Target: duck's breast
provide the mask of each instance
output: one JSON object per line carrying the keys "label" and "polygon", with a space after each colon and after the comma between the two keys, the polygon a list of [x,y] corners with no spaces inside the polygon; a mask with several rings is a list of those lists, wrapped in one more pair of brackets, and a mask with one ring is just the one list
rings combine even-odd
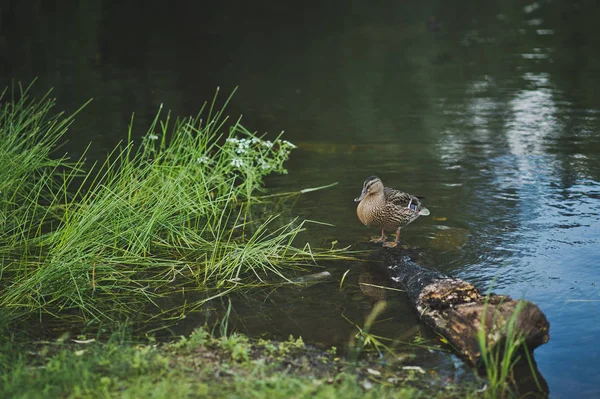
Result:
{"label": "duck's breast", "polygon": [[357,215],[359,219],[364,225],[369,226],[369,223],[370,219],[367,214],[366,209],[365,202],[364,200],[360,202],[359,203],[357,209]]}
{"label": "duck's breast", "polygon": [[360,202],[357,208],[357,214],[361,222],[365,225],[369,227],[381,227],[383,223],[381,212],[381,206],[375,201],[367,198]]}

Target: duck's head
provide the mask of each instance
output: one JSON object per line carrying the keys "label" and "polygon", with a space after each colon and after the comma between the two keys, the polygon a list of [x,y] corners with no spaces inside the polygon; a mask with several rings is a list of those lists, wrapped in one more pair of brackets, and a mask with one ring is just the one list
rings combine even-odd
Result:
{"label": "duck's head", "polygon": [[370,176],[364,182],[362,191],[359,197],[354,199],[355,202],[359,202],[369,195],[373,195],[384,191],[384,186],[382,182],[378,177],[374,176]]}

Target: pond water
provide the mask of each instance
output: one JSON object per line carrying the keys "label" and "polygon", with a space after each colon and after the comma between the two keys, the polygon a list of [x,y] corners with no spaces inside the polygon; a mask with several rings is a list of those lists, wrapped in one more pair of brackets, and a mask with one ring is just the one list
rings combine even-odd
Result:
{"label": "pond water", "polygon": [[[191,5],[167,6],[165,2],[149,1],[130,8],[117,2],[96,0],[82,6],[75,2],[52,6],[41,1],[11,2],[0,9],[0,39],[2,83],[39,77],[34,90],[42,92],[53,86],[61,108],[73,110],[89,98],[95,98],[72,127],[68,149],[75,157],[92,141],[90,157],[102,155],[124,137],[133,111],[139,135],[161,103],[178,115],[195,114],[218,86],[224,94],[239,86],[228,111],[233,117],[243,113],[245,126],[274,137],[283,129],[286,138],[299,146],[287,164],[289,175],[271,177],[267,183],[277,193],[339,182],[334,188],[307,194],[290,203],[286,213],[335,225],[312,225],[305,238],[321,246],[354,244],[378,233],[359,224],[354,202],[366,177],[377,174],[387,185],[423,196],[431,213],[402,231],[402,240],[425,251],[428,265],[492,290],[536,302],[551,321],[550,341],[535,351],[539,369],[549,385],[550,397],[600,397],[600,275],[600,59],[600,32],[595,27],[600,11],[592,2],[557,1],[413,2],[382,1],[374,5],[362,1],[298,2],[220,2],[210,7]],[[302,335],[308,343],[343,345],[356,329],[346,318],[361,326],[379,292],[362,292],[357,282],[370,277],[368,264],[324,264],[333,278],[305,289],[287,288],[234,299],[237,326],[253,334],[267,333],[273,336]],[[426,334],[403,296],[387,293],[388,307],[375,332],[405,342]],[[341,291],[339,281],[348,268],[351,272]],[[191,317],[187,329],[202,319]]]}

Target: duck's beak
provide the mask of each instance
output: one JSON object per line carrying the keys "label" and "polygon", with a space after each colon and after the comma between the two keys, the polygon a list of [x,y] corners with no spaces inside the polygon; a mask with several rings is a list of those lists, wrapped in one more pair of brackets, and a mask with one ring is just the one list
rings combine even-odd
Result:
{"label": "duck's beak", "polygon": [[366,188],[363,188],[363,189],[360,196],[354,199],[355,202],[359,202],[367,195],[367,191]]}

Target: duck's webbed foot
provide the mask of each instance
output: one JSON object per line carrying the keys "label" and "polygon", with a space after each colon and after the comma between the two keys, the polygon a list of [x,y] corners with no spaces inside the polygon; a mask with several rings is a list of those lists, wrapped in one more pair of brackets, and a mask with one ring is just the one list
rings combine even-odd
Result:
{"label": "duck's webbed foot", "polygon": [[379,237],[371,237],[370,242],[376,243],[380,243],[385,242],[386,238],[386,236],[384,230],[382,230],[382,235]]}
{"label": "duck's webbed foot", "polygon": [[394,242],[384,242],[383,247],[392,248],[396,247],[398,245],[400,234],[400,230],[399,228],[396,232],[396,237]]}

